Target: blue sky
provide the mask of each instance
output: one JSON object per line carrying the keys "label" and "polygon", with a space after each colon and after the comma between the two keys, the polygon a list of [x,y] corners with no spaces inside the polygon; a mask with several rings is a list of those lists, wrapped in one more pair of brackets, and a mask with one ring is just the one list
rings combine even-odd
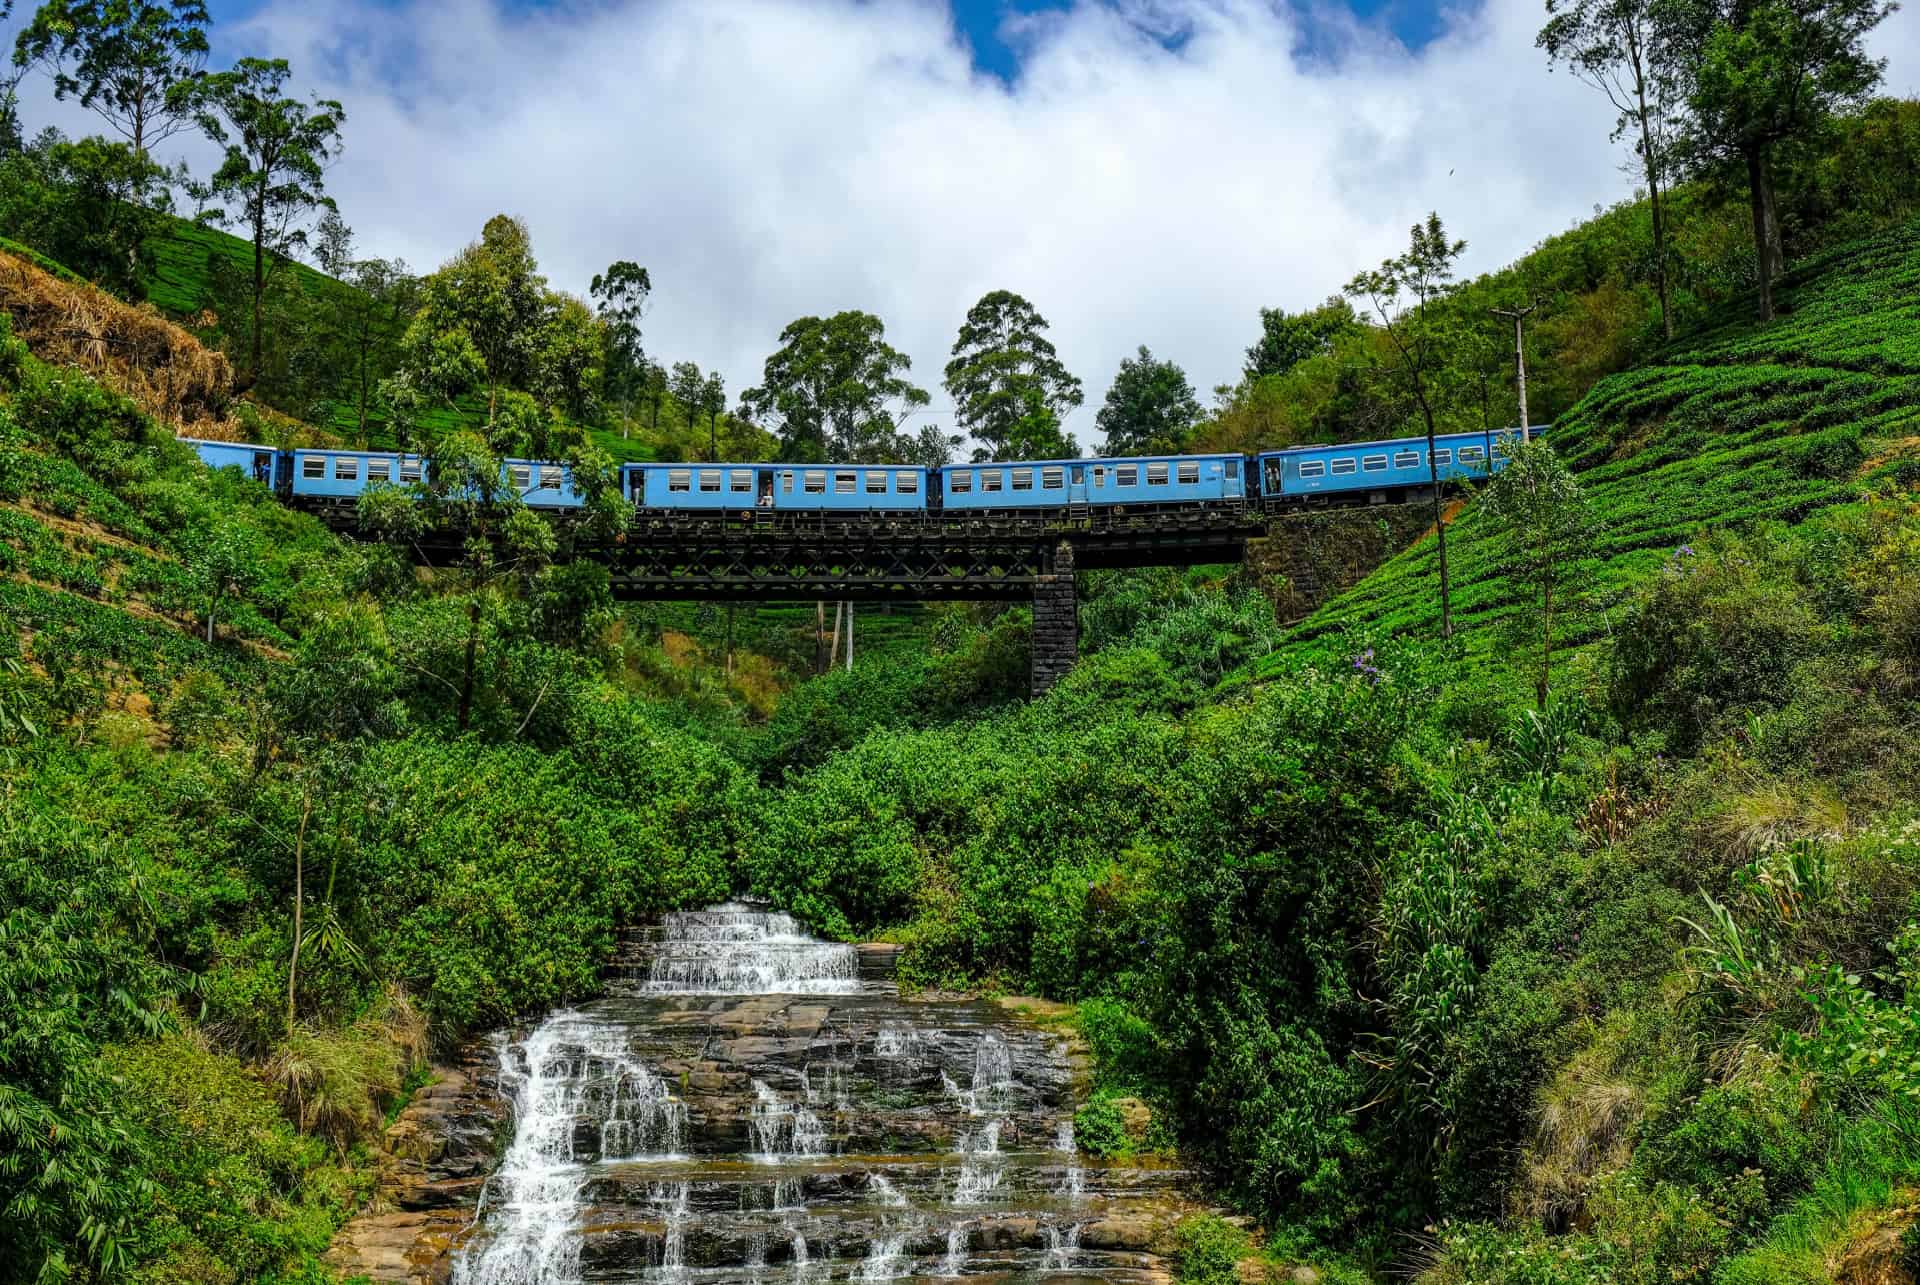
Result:
{"label": "blue sky", "polygon": [[[1023,42],[1019,37],[1020,19],[1070,10],[1077,0],[948,0],[955,26],[968,44],[974,69],[1010,82],[1019,75]],[[1421,48],[1441,32],[1442,16],[1436,0],[1340,0],[1350,12],[1361,19],[1380,23],[1410,49]],[[224,25],[252,16],[268,6],[267,0],[211,0],[209,7],[217,22]],[[556,9],[555,0],[503,0],[504,9]],[[1099,4],[1111,0],[1080,0]],[[1272,0],[1279,5],[1288,0]]]}

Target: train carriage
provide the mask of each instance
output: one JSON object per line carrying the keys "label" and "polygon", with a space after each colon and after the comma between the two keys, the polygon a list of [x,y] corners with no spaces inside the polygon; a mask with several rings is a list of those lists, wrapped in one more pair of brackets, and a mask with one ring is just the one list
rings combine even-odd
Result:
{"label": "train carriage", "polygon": [[[420,455],[325,448],[297,448],[290,452],[292,459],[290,493],[297,498],[326,503],[349,503],[374,485],[406,486],[424,482],[430,475],[430,466]],[[501,483],[531,509],[563,510],[582,507],[585,499],[574,487],[570,469],[557,462],[507,458],[501,464]]]}
{"label": "train carriage", "polygon": [[942,506],[946,510],[989,510],[1235,502],[1244,496],[1244,458],[1237,455],[1184,455],[952,465],[940,469]]}
{"label": "train carriage", "polygon": [[176,439],[191,446],[205,465],[212,469],[232,466],[254,480],[270,487],[276,485],[275,465],[286,453],[267,446],[187,437]]}
{"label": "train carriage", "polygon": [[928,470],[920,466],[888,465],[713,464],[675,463],[671,464],[628,464],[622,468],[623,492],[643,511],[750,511],[843,513],[922,512],[927,508]]}
{"label": "train carriage", "polygon": [[1361,498],[1382,502],[1431,485],[1435,471],[1442,485],[1486,478],[1501,468],[1511,444],[1520,438],[1516,430],[1446,434],[1436,436],[1430,470],[1427,439],[1423,437],[1300,447],[1262,453],[1258,458],[1260,495],[1269,502],[1298,503],[1338,497],[1344,499]]}

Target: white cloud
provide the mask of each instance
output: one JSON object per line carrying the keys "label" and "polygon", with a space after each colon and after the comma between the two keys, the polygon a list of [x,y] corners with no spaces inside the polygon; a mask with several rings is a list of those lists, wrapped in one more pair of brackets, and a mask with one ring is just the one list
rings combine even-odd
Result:
{"label": "white cloud", "polygon": [[[653,354],[723,369],[731,392],[753,383],[787,320],[854,307],[878,313],[942,408],[939,375],[963,312],[986,289],[1017,289],[1053,321],[1053,337],[1090,396],[1069,427],[1094,442],[1093,413],[1118,361],[1142,342],[1181,362],[1201,390],[1235,377],[1262,305],[1308,306],[1404,243],[1407,225],[1435,207],[1470,245],[1471,269],[1491,269],[1626,191],[1601,98],[1547,66],[1531,42],[1543,16],[1539,0],[1486,0],[1417,55],[1338,9],[1299,11],[1255,0],[1092,0],[1019,30],[1024,69],[1013,87],[975,73],[940,0],[605,0],[507,16],[489,1],[272,0],[250,21],[221,31],[222,53],[264,52],[292,59],[302,87],[346,102],[349,147],[328,181],[367,250],[432,268],[502,209],[527,217],[551,278],[576,291],[615,257],[646,263],[657,285],[645,339]],[[1128,14],[1190,32],[1176,53],[1144,35]],[[1904,15],[1880,42],[1892,51],[1909,44]],[[1302,57],[1310,22],[1314,49],[1339,48],[1337,60]]]}

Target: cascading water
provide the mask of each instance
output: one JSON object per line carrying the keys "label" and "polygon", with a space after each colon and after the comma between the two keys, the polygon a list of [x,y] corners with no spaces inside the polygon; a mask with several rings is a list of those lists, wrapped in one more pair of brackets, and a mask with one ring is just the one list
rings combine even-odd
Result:
{"label": "cascading water", "polygon": [[1081,1167],[1072,1140],[1073,1074],[1061,1039],[993,1004],[972,1000],[903,1001],[887,974],[863,977],[860,949],[810,938],[790,916],[743,902],[677,915],[628,935],[604,1000],[553,1015],[501,1054],[501,1083],[514,1101],[516,1132],[454,1264],[454,1285],[590,1285],[660,1280],[715,1285],[972,1277],[1118,1282],[1151,1279],[1155,1262],[1141,1228],[1172,1207],[1177,1171],[1144,1164]]}

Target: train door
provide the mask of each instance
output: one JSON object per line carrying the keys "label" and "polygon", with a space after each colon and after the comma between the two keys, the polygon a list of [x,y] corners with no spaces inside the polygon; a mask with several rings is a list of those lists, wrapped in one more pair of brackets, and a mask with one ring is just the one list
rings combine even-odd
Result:
{"label": "train door", "polygon": [[256,451],[253,456],[253,480],[271,486],[272,478],[272,465],[273,453],[269,451]]}
{"label": "train door", "polygon": [[769,511],[775,504],[775,470],[768,468],[757,469],[756,486],[756,508]]}
{"label": "train door", "polygon": [[1084,505],[1088,503],[1087,466],[1077,464],[1072,466],[1069,487],[1069,505]]}

